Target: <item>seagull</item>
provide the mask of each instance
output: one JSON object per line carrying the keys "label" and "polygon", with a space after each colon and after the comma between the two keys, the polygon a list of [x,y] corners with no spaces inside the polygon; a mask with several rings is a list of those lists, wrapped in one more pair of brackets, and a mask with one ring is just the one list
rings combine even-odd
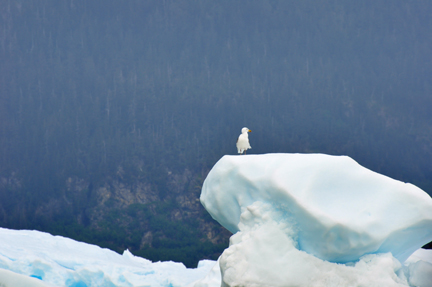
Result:
{"label": "seagull", "polygon": [[243,151],[246,155],[246,150],[251,148],[248,137],[248,132],[252,132],[247,127],[243,127],[241,131],[242,132],[240,136],[239,136],[236,144],[238,151],[238,153],[243,154]]}

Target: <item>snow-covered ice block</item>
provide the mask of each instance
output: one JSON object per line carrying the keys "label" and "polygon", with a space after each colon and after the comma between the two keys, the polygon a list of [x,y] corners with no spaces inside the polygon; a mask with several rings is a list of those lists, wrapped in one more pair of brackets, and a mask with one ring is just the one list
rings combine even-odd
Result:
{"label": "snow-covered ice block", "polygon": [[[220,264],[222,287],[235,286],[253,286],[258,287],[271,286],[275,287],[294,286],[338,286],[399,287],[408,285],[406,277],[401,268],[402,264],[389,253],[381,254],[371,254],[361,257],[359,261],[349,264],[339,264],[320,259],[312,255],[298,249],[295,240],[295,232],[290,221],[284,219],[283,212],[274,209],[271,205],[260,202],[256,202],[242,211],[239,225],[241,230],[231,237],[229,248],[224,251],[219,260]],[[272,220],[277,217],[281,220]]]}
{"label": "snow-covered ice block", "polygon": [[338,287],[342,286],[395,287],[409,286],[432,287],[432,250],[418,249],[403,265],[389,253],[381,254],[370,254],[362,257],[355,263],[340,264],[322,260],[312,255],[297,249],[293,238],[294,232],[290,220],[271,220],[283,217],[282,211],[273,209],[271,205],[260,202],[256,202],[243,210],[239,225],[241,230],[232,236],[230,240],[230,247],[226,249],[213,268],[205,277],[187,286],[188,287],[252,286],[257,287],[313,286]]}
{"label": "snow-covered ice block", "polygon": [[30,287],[28,286],[35,287],[50,287],[55,285],[47,285],[40,280],[35,278],[19,274],[16,273],[8,270],[0,269],[0,286],[3,287]]}
{"label": "snow-covered ice block", "polygon": [[405,261],[404,266],[404,270],[410,286],[425,287],[432,287],[432,250],[420,249],[415,252]]}
{"label": "snow-covered ice block", "polygon": [[53,236],[47,233],[27,230],[12,230],[0,228],[0,287],[35,286],[39,287],[46,286],[81,286],[85,287],[102,286],[141,287],[145,286],[158,287],[182,287],[202,277],[214,266],[214,262],[209,260],[200,261],[198,268],[188,269],[182,263],[168,262],[152,262],[143,258],[135,256],[127,250],[121,255],[113,251],[60,236]]}
{"label": "snow-covered ice block", "polygon": [[365,168],[347,156],[333,156],[321,154],[264,154],[266,155],[225,156],[217,162],[205,180],[200,198],[202,203],[213,218],[233,233],[241,231],[240,216],[247,208],[256,202],[262,202],[279,211],[279,218],[271,218],[276,222],[281,221],[290,222],[294,243],[297,249],[331,262],[343,263],[356,261],[366,254],[390,253],[401,262],[405,261],[413,252],[432,240],[432,200],[429,195],[414,185],[389,178]]}

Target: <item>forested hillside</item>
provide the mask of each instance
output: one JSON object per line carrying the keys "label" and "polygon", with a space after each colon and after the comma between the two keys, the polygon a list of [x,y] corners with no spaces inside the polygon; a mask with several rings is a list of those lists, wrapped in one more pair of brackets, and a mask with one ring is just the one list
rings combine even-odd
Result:
{"label": "forested hillside", "polygon": [[165,0],[131,1],[101,0],[86,1],[68,0],[5,0],[0,2],[0,227],[37,229],[64,235],[121,251],[126,248],[149,259],[182,261],[191,267],[201,258],[215,258],[228,241],[229,233],[212,220],[199,203],[200,187],[208,171],[221,156],[236,153],[235,142],[243,126],[250,128],[251,153],[294,152],[309,153],[316,152],[350,156],[366,167],[400,180],[411,182],[432,193],[432,25],[432,1],[263,0],[259,1]]}

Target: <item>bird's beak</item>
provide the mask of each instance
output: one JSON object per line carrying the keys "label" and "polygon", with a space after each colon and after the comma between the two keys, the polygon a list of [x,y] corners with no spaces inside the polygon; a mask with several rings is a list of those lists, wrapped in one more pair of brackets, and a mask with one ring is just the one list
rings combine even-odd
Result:
{"label": "bird's beak", "polygon": [[248,131],[251,132],[251,130]]}

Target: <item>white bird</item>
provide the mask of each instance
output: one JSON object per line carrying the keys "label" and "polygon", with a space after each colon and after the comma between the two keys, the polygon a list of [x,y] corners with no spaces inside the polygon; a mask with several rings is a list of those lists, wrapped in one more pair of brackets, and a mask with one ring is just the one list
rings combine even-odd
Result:
{"label": "white bird", "polygon": [[242,132],[238,138],[236,145],[238,150],[238,153],[243,154],[243,151],[246,155],[246,150],[251,148],[248,137],[248,132],[250,132],[252,131],[245,127],[240,131]]}

